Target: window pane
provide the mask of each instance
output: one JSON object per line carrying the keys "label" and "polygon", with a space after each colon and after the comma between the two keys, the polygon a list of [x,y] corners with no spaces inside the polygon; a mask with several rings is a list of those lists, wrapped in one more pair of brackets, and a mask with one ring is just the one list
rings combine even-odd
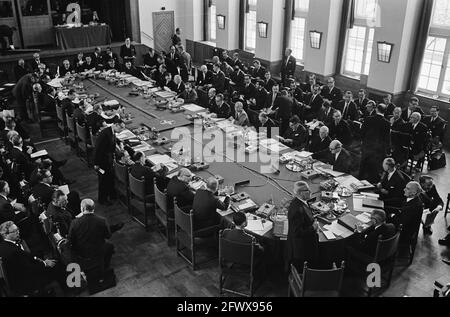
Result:
{"label": "window pane", "polygon": [[[438,90],[440,76],[443,63],[444,53],[446,45],[447,40],[443,38],[432,37],[430,36],[427,41],[424,59],[422,65],[420,78],[419,83],[419,88],[424,89],[435,92]],[[448,76],[449,83],[450,81],[450,74],[447,68],[446,75],[446,81]],[[448,85],[444,84],[443,90],[448,88]]]}
{"label": "window pane", "polygon": [[32,16],[47,15],[48,11],[47,0],[21,0],[19,1],[23,17],[24,16]]}
{"label": "window pane", "polygon": [[212,5],[210,8],[210,39],[211,41],[215,41],[216,39],[216,18],[217,20],[216,11],[216,5]]}
{"label": "window pane", "polygon": [[377,17],[378,1],[376,0],[356,0],[355,12],[356,18],[371,20],[375,20]]}
{"label": "window pane", "polygon": [[302,18],[295,18],[292,24],[290,45],[293,52],[293,56],[299,61],[303,61],[304,57],[305,30],[306,20]]}
{"label": "window pane", "polygon": [[0,1],[0,18],[2,18],[13,17],[12,2],[10,1]]}
{"label": "window pane", "polygon": [[435,0],[435,4],[432,22],[433,25],[438,26],[445,26],[450,27],[450,1],[448,0]]}
{"label": "window pane", "polygon": [[344,73],[347,72],[361,74],[363,65],[363,56],[366,32],[366,27],[354,26],[353,29],[349,29],[348,34],[347,46],[346,53],[346,59],[344,65]]}
{"label": "window pane", "polygon": [[365,75],[369,75],[371,61],[372,57],[372,53],[373,47],[375,29],[371,28],[369,31],[369,37],[366,49],[366,58],[364,72]]}
{"label": "window pane", "polygon": [[257,0],[248,0],[249,6],[256,6],[257,4]]}
{"label": "window pane", "polygon": [[246,16],[246,44],[246,48],[249,50],[255,50],[256,48],[256,18],[257,16],[256,11],[250,11]]}
{"label": "window pane", "polygon": [[295,3],[295,11],[298,12],[308,12],[309,8],[309,0],[297,0]]}
{"label": "window pane", "polygon": [[446,69],[445,76],[442,89],[442,93],[448,95],[450,95],[450,55],[448,58],[447,68]]}

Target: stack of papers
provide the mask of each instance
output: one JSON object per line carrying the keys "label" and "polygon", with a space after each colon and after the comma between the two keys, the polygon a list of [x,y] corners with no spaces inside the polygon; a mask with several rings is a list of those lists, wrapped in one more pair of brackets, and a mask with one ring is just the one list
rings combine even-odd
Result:
{"label": "stack of papers", "polygon": [[321,173],[328,174],[335,178],[341,177],[341,176],[345,175],[345,173],[337,172],[329,168],[327,168],[326,164],[323,164],[322,167],[319,163],[319,165],[315,165],[314,168]]}
{"label": "stack of papers", "polygon": [[266,149],[271,152],[275,153],[279,153],[281,152],[289,149],[290,148],[281,143],[276,140],[272,139],[267,139],[265,140],[261,140],[260,142],[260,146]]}
{"label": "stack of papers", "polygon": [[141,142],[141,144],[133,148],[134,151],[137,152],[141,152],[145,153],[146,152],[152,151],[155,149],[147,143],[145,142]]}
{"label": "stack of papers", "polygon": [[273,224],[272,222],[267,220],[263,220],[262,218],[249,214],[247,214],[247,221],[248,225],[245,229],[261,236],[262,236],[269,232],[273,229]]}
{"label": "stack of papers", "polygon": [[155,165],[162,164],[168,168],[169,170],[169,172],[171,172],[178,168],[178,163],[177,165],[176,161],[167,155],[160,155],[158,154],[147,157],[151,164]]}
{"label": "stack of papers", "polygon": [[194,104],[187,104],[181,107],[181,108],[188,111],[194,112],[198,112],[205,111],[205,108],[199,106]]}
{"label": "stack of papers", "polygon": [[132,132],[129,130],[125,130],[118,134],[116,134],[117,139],[119,139],[121,141],[129,140],[137,137],[136,136],[133,132]]}
{"label": "stack of papers", "polygon": [[49,153],[45,150],[42,150],[31,154],[30,157],[33,159],[39,158],[45,156],[49,155],[47,154]]}

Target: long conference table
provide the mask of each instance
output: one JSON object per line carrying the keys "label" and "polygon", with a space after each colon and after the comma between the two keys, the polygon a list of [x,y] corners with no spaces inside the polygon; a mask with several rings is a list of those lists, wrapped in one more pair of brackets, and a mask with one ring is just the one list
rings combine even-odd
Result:
{"label": "long conference table", "polygon": [[[249,154],[245,154],[245,162],[236,162],[236,157],[231,157],[230,153],[236,153],[234,142],[223,141],[223,149],[210,149],[207,145],[212,141],[210,137],[204,138],[204,132],[201,126],[197,126],[186,116],[195,112],[187,111],[180,113],[173,113],[169,110],[160,110],[151,102],[141,95],[135,96],[130,95],[131,87],[118,87],[100,79],[86,79],[83,84],[88,94],[97,94],[109,100],[117,100],[126,110],[132,119],[127,125],[127,129],[132,130],[139,128],[143,125],[154,128],[159,132],[161,136],[171,140],[170,145],[158,146],[148,141],[153,150],[144,153],[148,156],[155,154],[169,154],[178,141],[178,133],[182,129],[190,133],[192,147],[191,156],[194,161],[199,159],[211,161],[214,156],[214,163],[209,164],[208,170],[196,172],[196,175],[204,179],[217,175],[224,177],[223,185],[232,185],[249,180],[248,184],[234,188],[237,193],[245,192],[259,207],[271,201],[278,207],[282,202],[293,199],[292,192],[294,183],[302,179],[299,173],[288,170],[285,165],[280,164],[277,174],[268,171],[267,174],[261,173],[262,162],[249,162]],[[326,224],[319,222],[320,261],[326,267],[334,263],[344,260],[347,241],[354,237],[354,232],[339,224],[333,223],[339,234],[333,239],[328,239],[323,232],[327,230]],[[285,238],[278,238],[271,230],[263,234],[251,232],[266,245],[270,245],[275,257],[284,257],[286,247]],[[311,192],[319,196],[321,193],[320,182],[330,180],[330,176],[321,176],[311,181],[307,181],[311,188]],[[355,216],[360,216],[364,212],[355,210],[352,198],[341,198],[347,202],[349,212]],[[225,138],[225,132],[217,128],[210,132]],[[231,222],[231,215],[224,215],[224,221]],[[294,151],[287,147],[280,155]],[[208,154],[202,157],[204,150]]]}

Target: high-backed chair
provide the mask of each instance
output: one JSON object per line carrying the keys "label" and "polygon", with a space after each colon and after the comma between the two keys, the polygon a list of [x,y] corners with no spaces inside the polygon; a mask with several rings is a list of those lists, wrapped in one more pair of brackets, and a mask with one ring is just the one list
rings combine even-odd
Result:
{"label": "high-backed chair", "polygon": [[444,216],[446,219],[448,212],[449,214],[450,204],[450,193],[447,198],[447,201],[445,211]]}
{"label": "high-backed chair", "polygon": [[114,168],[115,182],[115,187],[116,191],[119,196],[121,202],[127,207],[129,207],[130,196],[129,191],[129,171],[128,167],[119,163],[115,160],[114,160],[113,164]]}
{"label": "high-backed chair", "polygon": [[76,149],[78,149],[77,140],[76,130],[75,119],[71,116],[66,113],[65,115],[67,124],[67,126],[68,140],[72,147]]}
{"label": "high-backed chair", "polygon": [[93,149],[91,142],[89,129],[84,125],[82,125],[75,121],[77,140],[78,152],[82,158],[86,159],[86,161],[88,165],[88,167],[91,167],[90,153],[92,153]]}
{"label": "high-backed chair", "polygon": [[[149,229],[149,224],[150,212],[153,207],[153,205],[146,195],[146,188],[145,179],[140,180],[135,178],[129,173],[130,203],[129,211],[130,211],[132,218],[140,224],[147,230]],[[144,216],[140,220],[139,216]]]}
{"label": "high-backed chair", "polygon": [[[379,264],[381,267],[381,272],[384,273],[387,271],[386,287],[389,287],[391,282],[393,272],[398,252],[401,232],[402,228],[400,227],[399,231],[391,238],[384,240],[383,241],[380,235],[377,245],[376,251],[374,256],[367,255],[355,249],[349,248],[348,259],[348,265],[351,270],[356,271],[365,275],[368,264]],[[371,296],[374,288],[369,287],[368,296]]]}
{"label": "high-backed chair", "polygon": [[64,111],[62,107],[57,103],[56,107],[57,123],[58,128],[63,138],[66,139],[67,135],[67,123]]}
{"label": "high-backed chair", "polygon": [[344,273],[345,264],[343,261],[340,268],[335,267],[330,270],[316,270],[308,268],[308,263],[305,261],[302,276],[299,275],[297,269],[291,264],[291,271],[288,279],[289,281],[288,296],[299,297],[339,297],[341,291]]}
{"label": "high-backed chair", "polygon": [[[220,295],[224,294],[225,292],[240,296],[253,297],[254,291],[255,291],[254,284],[255,263],[254,258],[256,239],[253,237],[251,244],[243,244],[231,241],[223,237],[223,230],[219,234],[219,267],[220,271],[219,282],[219,289]],[[244,293],[230,288],[225,288],[225,283],[228,278],[233,278],[236,280],[248,282],[248,293]]]}
{"label": "high-backed chair", "polygon": [[[177,255],[183,258],[187,263],[191,265],[194,272],[199,264],[196,259],[197,247],[196,243],[195,238],[200,236],[204,237],[204,233],[213,233],[219,231],[219,226],[214,226],[195,231],[194,230],[194,215],[193,210],[187,213],[180,209],[177,203],[175,198],[174,201],[175,229],[175,237],[176,249]],[[204,262],[210,261],[211,259],[208,260]]]}
{"label": "high-backed chair", "polygon": [[174,231],[174,224],[175,222],[173,209],[170,209],[169,206],[168,199],[166,191],[160,191],[157,184],[157,180],[155,178],[154,183],[155,205],[155,212],[156,220],[164,227],[168,245],[171,245],[172,241],[172,235]]}

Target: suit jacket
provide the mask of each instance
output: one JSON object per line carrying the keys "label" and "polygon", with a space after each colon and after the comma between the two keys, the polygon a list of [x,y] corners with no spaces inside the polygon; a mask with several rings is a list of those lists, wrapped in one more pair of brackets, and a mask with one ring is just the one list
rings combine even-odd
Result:
{"label": "suit jacket", "polygon": [[231,108],[226,102],[222,102],[224,103],[219,107],[217,107],[215,113],[216,113],[218,118],[226,119],[230,118],[231,114]]}
{"label": "suit jacket", "polygon": [[384,223],[377,228],[371,228],[373,229],[366,233],[366,236],[359,249],[368,255],[373,256],[375,255],[378,243],[379,238],[381,235],[382,240],[386,240],[391,238],[397,233],[395,226],[391,224]]}
{"label": "suit jacket", "polygon": [[46,208],[52,200],[52,196],[55,191],[55,190],[52,186],[42,183],[38,183],[32,188],[32,192],[33,196],[37,199],[40,199],[41,202]]}
{"label": "suit jacket", "polygon": [[292,92],[292,88],[290,91],[293,98],[299,102],[304,102],[304,94],[303,90],[299,87],[298,87],[293,90]]}
{"label": "suit jacket", "polygon": [[174,75],[179,75],[178,64],[176,63],[180,61],[180,59],[179,58],[175,58],[175,60],[170,59],[168,56],[165,58],[165,62],[167,69],[167,71],[172,74],[172,77],[176,76]]}
{"label": "suit jacket", "polygon": [[253,78],[257,78],[264,79],[265,73],[266,72],[265,68],[261,66],[259,69],[253,68],[250,72],[250,76]]}
{"label": "suit jacket", "polygon": [[327,86],[325,86],[321,94],[323,98],[328,100],[332,101],[332,107],[334,107],[334,108],[341,102],[343,98],[341,90],[339,88],[335,87],[330,91],[330,88]]}
{"label": "suit jacket", "polygon": [[246,127],[250,125],[249,118],[246,112],[244,111],[243,111],[239,114],[234,114],[235,124],[239,126]]}
{"label": "suit jacket", "polygon": [[144,179],[145,179],[146,195],[150,195],[154,193],[154,178],[157,176],[150,167],[144,166],[139,163],[137,163],[130,167],[130,174],[135,178],[139,180]]}
{"label": "suit jacket", "polygon": [[445,130],[446,122],[440,117],[436,118],[433,122],[431,116],[426,116],[428,117],[423,118],[422,122],[426,125],[431,132],[433,138],[435,137],[439,137],[441,141],[444,139]]}
{"label": "suit jacket", "polygon": [[149,66],[152,68],[157,67],[158,65],[157,56],[155,53],[152,58],[148,53],[144,55],[144,65]]}
{"label": "suit jacket", "polygon": [[119,59],[117,54],[112,52],[109,56],[106,52],[105,52],[103,56],[103,65],[106,67],[110,59],[114,59],[115,60],[115,64],[118,65],[119,63]]}
{"label": "suit jacket", "polygon": [[422,193],[420,197],[424,205],[424,209],[429,209],[431,212],[439,206],[445,207],[444,202],[440,196],[436,188],[436,186],[433,186],[430,191]]}
{"label": "suit jacket", "polygon": [[362,149],[363,153],[372,153],[381,155],[385,156],[390,148],[390,124],[383,116],[379,115],[374,116],[366,119],[363,125],[361,130],[362,144]]}
{"label": "suit jacket", "polygon": [[176,85],[175,83],[174,88],[174,90],[172,90],[178,94],[178,95],[185,91],[185,85],[182,81],[180,84],[181,85]]}
{"label": "suit jacket", "polygon": [[68,239],[70,242],[73,250],[77,256],[90,259],[95,258],[102,257],[103,251],[105,246],[106,240],[111,238],[111,234],[109,226],[106,220],[94,214],[86,214],[72,221],[69,231]]}
{"label": "suit jacket", "polygon": [[228,196],[223,203],[210,191],[202,189],[199,189],[196,193],[194,197],[193,205],[194,219],[194,229],[196,230],[208,227],[215,225],[219,223],[219,215],[216,211],[218,209],[224,211],[228,209],[230,203],[230,199]]}
{"label": "suit jacket", "polygon": [[142,76],[140,72],[136,67],[133,66],[129,69],[128,69],[125,67],[124,66],[123,71],[127,74],[128,74],[137,78],[141,78]]}
{"label": "suit jacket", "polygon": [[255,110],[262,110],[265,106],[268,99],[269,94],[265,88],[260,89],[262,90],[256,90],[255,98],[256,104],[256,105],[252,107]]}
{"label": "suit jacket", "polygon": [[411,134],[411,154],[413,155],[417,155],[420,153],[425,150],[426,142],[428,135],[428,129],[424,123],[420,122],[419,123],[415,129],[413,127],[411,123],[407,123],[407,132]]}
{"label": "suit jacket", "polygon": [[274,100],[274,96],[273,92],[272,92],[268,94],[264,108],[268,108],[267,109],[276,107],[277,101],[278,103],[278,98],[280,98],[280,94],[277,94],[277,95]]}
{"label": "suit jacket", "polygon": [[186,183],[178,179],[175,175],[170,181],[167,188],[167,193],[170,204],[168,205],[172,205],[174,197],[177,199],[177,203],[180,208],[185,207],[192,206],[194,199],[194,193]]}
{"label": "suit jacket", "polygon": [[352,135],[351,130],[348,124],[348,123],[343,120],[342,119],[338,125],[335,124],[335,122],[331,123],[328,127],[330,131],[329,135],[332,140],[336,139],[340,141],[345,146],[350,145],[352,142]]}
{"label": "suit jacket", "polygon": [[113,164],[113,156],[115,152],[116,143],[115,142],[115,136],[111,127],[110,127],[101,131],[97,138],[96,143],[94,154],[94,165],[98,166],[104,170],[112,170]]}
{"label": "suit jacket", "polygon": [[0,224],[1,224],[8,221],[15,221],[16,216],[13,208],[11,204],[8,199],[6,199],[2,196],[0,196]]}
{"label": "suit jacket", "polygon": [[399,215],[394,218],[394,222],[398,225],[402,225],[403,227],[401,234],[400,241],[403,243],[409,243],[413,237],[419,230],[422,218],[423,212],[423,204],[419,197],[416,197],[405,204],[401,211]]}
{"label": "suit jacket", "polygon": [[409,122],[410,116],[412,113],[417,112],[421,114],[423,118],[424,114],[423,110],[419,107],[416,107],[409,115],[408,112],[409,108],[407,107],[402,111],[402,115],[401,117],[405,122]]}
{"label": "suit jacket", "polygon": [[369,99],[365,98],[362,100],[358,99],[355,99],[354,102],[361,113],[365,113],[366,111],[366,107],[369,101]]}
{"label": "suit jacket", "polygon": [[352,101],[350,102],[345,110],[344,114],[345,101],[341,101],[337,104],[336,109],[340,111],[343,117],[343,120],[359,121],[359,115],[358,106]]}
{"label": "suit jacket", "polygon": [[401,206],[403,205],[406,199],[404,195],[404,190],[409,180],[405,178],[405,177],[401,172],[396,170],[389,180],[388,178],[388,174],[384,173],[380,181],[382,188],[388,191],[388,194],[381,194],[380,197],[384,202],[385,200],[386,205],[394,207]]}
{"label": "suit jacket", "polygon": [[392,103],[391,103],[388,105],[387,106],[385,114],[386,119],[388,119],[393,116],[393,113],[396,107],[396,105]]}
{"label": "suit jacket", "polygon": [[92,132],[95,136],[97,134],[100,129],[103,125],[104,119],[98,113],[94,112],[86,116],[86,120],[88,127],[92,128]]}
{"label": "suit jacket", "polygon": [[326,137],[326,138],[322,140],[319,135],[315,135],[312,139],[309,151],[313,153],[313,158],[317,160],[321,160],[327,157],[329,152],[329,145],[330,145],[332,141],[330,137]]}
{"label": "suit jacket", "polygon": [[216,89],[217,93],[223,93],[225,90],[225,85],[226,79],[225,74],[221,71],[220,70],[217,74],[213,74],[212,82],[212,86]]}
{"label": "suit jacket", "polygon": [[252,84],[254,83],[250,83],[248,86],[244,86],[243,91],[244,98],[245,100],[249,100],[255,98],[256,96],[256,90],[255,85]]}
{"label": "suit jacket", "polygon": [[56,206],[52,203],[50,203],[45,213],[46,217],[50,219],[50,221],[52,228],[52,232],[55,233],[57,232],[57,228],[59,227],[61,235],[64,237],[68,234],[71,223],[73,219],[72,215],[67,209]]}
{"label": "suit jacket", "polygon": [[333,166],[333,170],[337,172],[348,174],[352,173],[353,164],[353,160],[351,155],[347,150],[343,149],[342,149],[336,161],[335,156],[330,152],[328,156],[327,162]]}
{"label": "suit jacket", "polygon": [[96,55],[94,52],[92,55],[92,62],[96,64],[98,68],[102,68],[106,62],[105,62],[102,54]]}
{"label": "suit jacket", "polygon": [[270,78],[269,80],[265,79],[264,78],[265,85],[264,83],[264,87],[268,92],[272,91],[273,86],[277,83],[276,82],[274,79]]}
{"label": "suit jacket", "polygon": [[318,253],[318,233],[313,229],[314,219],[311,210],[305,203],[296,198],[291,203],[288,210],[288,224],[289,228],[288,233],[287,243],[289,263],[293,261],[299,262],[301,265],[305,260],[313,266],[317,259]]}
{"label": "suit jacket", "polygon": [[65,77],[67,74],[71,74],[76,71],[74,67],[71,65],[70,64],[69,68],[65,68],[62,64],[60,67],[59,65],[59,73],[60,77]]}
{"label": "suit jacket", "polygon": [[281,72],[282,76],[284,79],[290,76],[294,76],[297,64],[296,59],[292,56],[288,56],[290,57],[285,57],[283,58],[283,62],[281,68]]}
{"label": "suit jacket", "polygon": [[130,45],[129,49],[125,44],[123,44],[120,49],[120,56],[122,59],[124,61],[128,59],[136,56],[136,50],[134,45]]}
{"label": "suit jacket", "polygon": [[198,86],[203,86],[207,85],[212,84],[213,73],[212,72],[208,70],[206,74],[200,71],[198,73],[196,84]]}
{"label": "suit jacket", "polygon": [[305,100],[305,104],[310,107],[311,107],[311,109],[307,111],[306,118],[308,121],[317,118],[319,112],[322,107],[323,103],[324,102],[322,97],[320,94],[315,96],[315,98],[313,94],[309,94]]}
{"label": "suit jacket", "polygon": [[326,111],[322,108],[321,108],[319,112],[317,117],[318,121],[322,122],[323,123],[327,126],[331,125],[332,124],[334,119],[333,120],[334,112],[337,110],[333,108],[331,108]]}
{"label": "suit jacket", "polygon": [[287,96],[279,96],[275,101],[273,108],[273,110],[277,110],[277,116],[276,114],[277,119],[281,119],[285,121],[287,121],[291,118],[292,114],[293,102],[292,98],[291,98]]}
{"label": "suit jacket", "polygon": [[196,104],[198,101],[198,95],[197,93],[193,88],[190,93],[186,90],[184,90],[180,95],[179,93],[179,98],[181,98],[183,99],[185,104],[188,104],[192,103]]}
{"label": "suit jacket", "polygon": [[295,131],[290,128],[286,131],[283,137],[285,139],[289,140],[293,140],[293,144],[288,145],[292,148],[300,150],[306,147],[308,138],[308,133],[306,129],[303,125],[300,125],[298,129]]}
{"label": "suit jacket", "polygon": [[14,73],[16,81],[16,82],[24,76],[29,73],[28,69],[26,67],[22,67],[18,65],[17,64],[14,68]]}
{"label": "suit jacket", "polygon": [[48,273],[43,262],[37,260],[29,253],[24,251],[18,246],[8,241],[0,241],[0,256],[4,263],[5,270],[11,284],[11,288],[16,292],[20,294],[26,294],[44,287],[49,282],[48,278]]}
{"label": "suit jacket", "polygon": [[17,173],[19,173],[18,177],[22,176],[19,174],[24,174],[28,180],[28,178],[34,168],[33,164],[31,163],[29,155],[18,149],[14,147],[10,150],[9,156],[12,162],[16,164],[16,169]]}

